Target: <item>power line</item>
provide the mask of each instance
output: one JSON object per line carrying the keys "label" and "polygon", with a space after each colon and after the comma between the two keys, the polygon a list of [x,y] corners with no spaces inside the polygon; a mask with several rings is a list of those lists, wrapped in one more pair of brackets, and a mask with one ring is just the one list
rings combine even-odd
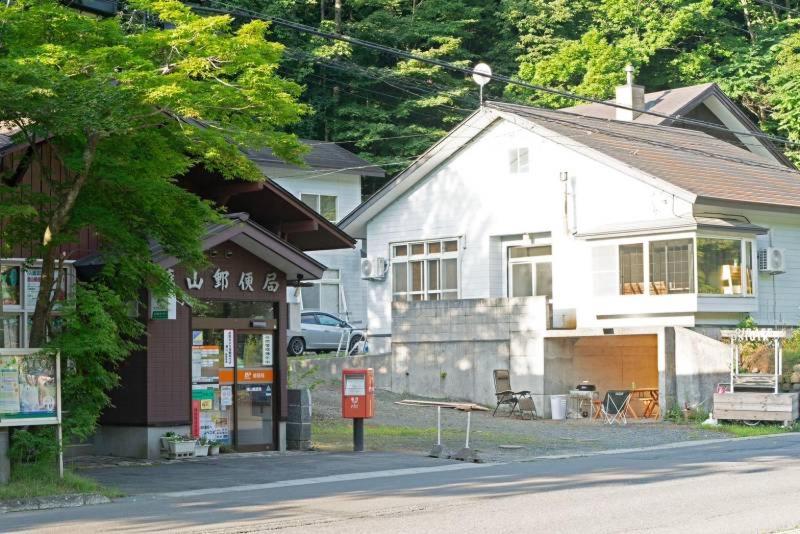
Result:
{"label": "power line", "polygon": [[[702,127],[741,136],[758,138],[793,146],[800,146],[800,142],[792,141],[788,139],[759,132],[733,130],[723,126],[702,120],[660,113],[649,110],[641,110],[596,98],[579,95],[565,91],[533,84],[498,74],[489,75],[477,72],[468,67],[461,67],[452,63],[433,58],[429,58],[380,44],[340,34],[322,31],[306,25],[267,15],[251,10],[241,8],[219,0],[208,0],[232,10],[226,12],[227,14],[265,21],[330,40],[336,40],[390,54],[395,56],[436,66],[470,75],[477,74],[504,83],[516,85],[532,90],[576,100],[597,104],[653,116],[673,121]],[[197,9],[208,9],[201,6]]]}
{"label": "power line", "polygon": [[768,0],[753,0],[760,4],[774,8],[783,11],[800,16],[800,11],[772,2]]}

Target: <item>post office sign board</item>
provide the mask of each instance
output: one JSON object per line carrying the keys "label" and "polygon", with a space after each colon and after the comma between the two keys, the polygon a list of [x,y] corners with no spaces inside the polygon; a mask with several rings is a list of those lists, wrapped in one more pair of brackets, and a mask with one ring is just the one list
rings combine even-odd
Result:
{"label": "post office sign board", "polygon": [[61,417],[60,397],[61,393],[60,372],[60,360],[58,354],[50,353],[35,349],[0,349],[0,427],[59,424]]}

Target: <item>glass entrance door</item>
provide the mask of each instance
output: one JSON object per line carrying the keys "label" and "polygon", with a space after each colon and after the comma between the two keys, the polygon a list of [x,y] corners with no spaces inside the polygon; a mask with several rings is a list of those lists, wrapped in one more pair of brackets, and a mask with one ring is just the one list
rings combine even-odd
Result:
{"label": "glass entrance door", "polygon": [[276,340],[273,331],[261,330],[236,330],[235,412],[235,432],[234,445],[237,450],[262,450],[274,448],[273,401],[273,358]]}

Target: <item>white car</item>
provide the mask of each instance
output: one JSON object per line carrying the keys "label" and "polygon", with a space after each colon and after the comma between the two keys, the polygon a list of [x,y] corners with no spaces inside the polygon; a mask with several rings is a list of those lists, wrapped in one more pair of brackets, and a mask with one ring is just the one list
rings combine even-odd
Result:
{"label": "white car", "polygon": [[348,353],[353,353],[357,348],[359,342],[365,339],[363,331],[354,329],[349,323],[329,313],[316,311],[306,311],[301,313],[301,331],[288,331],[288,355],[293,356],[301,355],[306,351],[319,352],[337,350],[341,346],[347,349]]}

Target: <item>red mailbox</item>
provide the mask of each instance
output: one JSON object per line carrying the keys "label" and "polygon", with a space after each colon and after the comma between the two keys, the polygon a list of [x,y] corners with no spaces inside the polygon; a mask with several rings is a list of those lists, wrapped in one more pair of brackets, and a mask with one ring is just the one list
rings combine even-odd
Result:
{"label": "red mailbox", "polygon": [[372,368],[367,369],[344,369],[342,372],[342,416],[345,418],[360,419],[367,418],[372,418],[374,414],[374,373]]}

